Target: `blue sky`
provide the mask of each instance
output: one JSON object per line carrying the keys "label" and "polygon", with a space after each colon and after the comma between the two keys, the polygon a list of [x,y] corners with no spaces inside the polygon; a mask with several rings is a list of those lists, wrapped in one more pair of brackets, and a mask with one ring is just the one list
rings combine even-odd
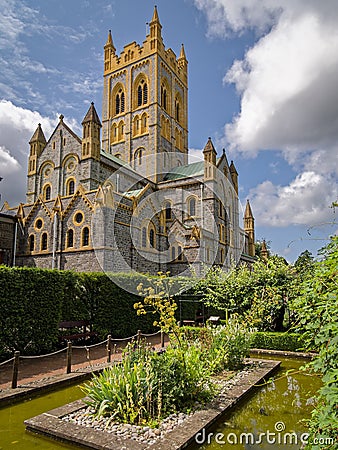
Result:
{"label": "blue sky", "polygon": [[[165,44],[178,55],[183,42],[189,64],[189,147],[193,155],[198,155],[210,135],[219,153],[225,148],[229,161],[233,159],[239,173],[241,203],[250,198],[256,222],[256,238],[271,241],[271,250],[293,262],[301,252],[308,248],[314,254],[338,228],[335,212],[329,205],[338,198],[338,5],[334,0],[156,0]],[[81,136],[80,124],[92,100],[101,116],[103,61],[103,48],[110,28],[118,52],[132,40],[142,44],[153,12],[154,2],[146,0],[47,0],[0,0],[0,175],[3,179],[0,184],[1,201],[6,200],[13,206],[25,200],[28,141],[40,121],[48,139],[62,112],[67,123]]]}

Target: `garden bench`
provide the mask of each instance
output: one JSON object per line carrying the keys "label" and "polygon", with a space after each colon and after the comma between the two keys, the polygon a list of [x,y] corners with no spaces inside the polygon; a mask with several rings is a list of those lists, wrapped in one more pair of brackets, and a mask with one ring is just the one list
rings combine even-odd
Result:
{"label": "garden bench", "polygon": [[85,341],[97,336],[97,332],[88,330],[89,325],[90,327],[90,322],[83,320],[78,321],[63,321],[59,323],[59,328],[60,332],[67,330],[72,330],[73,332],[69,334],[61,334],[59,337],[59,342],[61,343],[69,341],[73,343],[80,341]]}

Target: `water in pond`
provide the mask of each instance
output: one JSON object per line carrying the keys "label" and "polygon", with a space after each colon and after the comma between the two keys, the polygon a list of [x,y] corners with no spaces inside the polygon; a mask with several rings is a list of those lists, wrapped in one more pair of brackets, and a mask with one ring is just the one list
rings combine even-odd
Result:
{"label": "water in pond", "polygon": [[60,443],[25,431],[24,420],[35,416],[47,411],[78,399],[84,396],[78,386],[73,386],[52,392],[31,400],[27,400],[9,407],[0,408],[0,450],[50,450],[73,449],[79,447],[68,446]]}
{"label": "water in pond", "polygon": [[274,381],[256,389],[254,393],[232,410],[232,412],[224,416],[216,426],[197,436],[198,445],[192,445],[190,449],[214,450],[218,449],[249,450],[263,449],[270,450],[274,449],[295,450],[301,448],[301,435],[306,432],[306,428],[301,421],[310,417],[313,406],[313,397],[321,386],[320,378],[299,371],[300,366],[304,365],[307,361],[298,359],[283,359],[281,367],[274,377]]}

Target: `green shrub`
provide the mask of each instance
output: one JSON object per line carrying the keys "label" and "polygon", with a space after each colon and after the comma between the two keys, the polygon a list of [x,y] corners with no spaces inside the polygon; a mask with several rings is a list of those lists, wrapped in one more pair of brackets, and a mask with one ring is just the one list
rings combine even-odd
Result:
{"label": "green shrub", "polygon": [[123,355],[122,363],[114,365],[106,369],[81,388],[89,398],[88,404],[94,408],[96,417],[106,416],[115,421],[124,423],[156,425],[157,421],[173,412],[178,411],[196,401],[203,401],[210,398],[212,387],[210,380],[210,370],[200,362],[201,350],[192,345],[182,356],[182,349],[170,347],[161,356],[142,345],[134,349],[130,344]]}
{"label": "green shrub", "polygon": [[57,271],[29,268],[9,268],[1,265],[0,272],[1,297],[0,302],[0,347],[2,351],[2,356],[5,357],[16,349],[25,354],[31,354],[50,351],[58,341],[58,323],[61,318],[61,307],[65,295],[63,274]]}
{"label": "green shrub", "polygon": [[298,333],[280,332],[255,332],[252,337],[251,348],[268,349],[274,350],[293,351],[304,351],[305,341],[303,335]]}

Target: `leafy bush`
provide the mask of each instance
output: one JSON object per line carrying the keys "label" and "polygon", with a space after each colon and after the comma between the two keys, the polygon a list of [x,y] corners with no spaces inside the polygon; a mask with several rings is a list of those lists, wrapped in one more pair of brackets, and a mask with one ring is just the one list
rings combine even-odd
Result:
{"label": "leafy bush", "polygon": [[295,351],[303,351],[305,346],[305,341],[303,335],[299,333],[283,332],[255,332],[252,337],[251,348],[268,349],[274,350]]}
{"label": "leafy bush", "polygon": [[333,444],[326,447],[312,444],[310,448],[316,450],[320,448],[338,448],[337,438],[338,422],[338,285],[337,280],[338,268],[338,236],[333,236],[329,244],[322,252],[324,259],[320,262],[316,263],[311,277],[306,278],[302,287],[301,296],[295,301],[294,306],[299,317],[299,325],[304,334],[307,348],[315,348],[319,351],[318,355],[309,365],[313,370],[322,374],[324,386],[320,389],[317,406],[312,414],[312,418],[309,424],[310,430],[310,443],[315,438],[332,438]]}

